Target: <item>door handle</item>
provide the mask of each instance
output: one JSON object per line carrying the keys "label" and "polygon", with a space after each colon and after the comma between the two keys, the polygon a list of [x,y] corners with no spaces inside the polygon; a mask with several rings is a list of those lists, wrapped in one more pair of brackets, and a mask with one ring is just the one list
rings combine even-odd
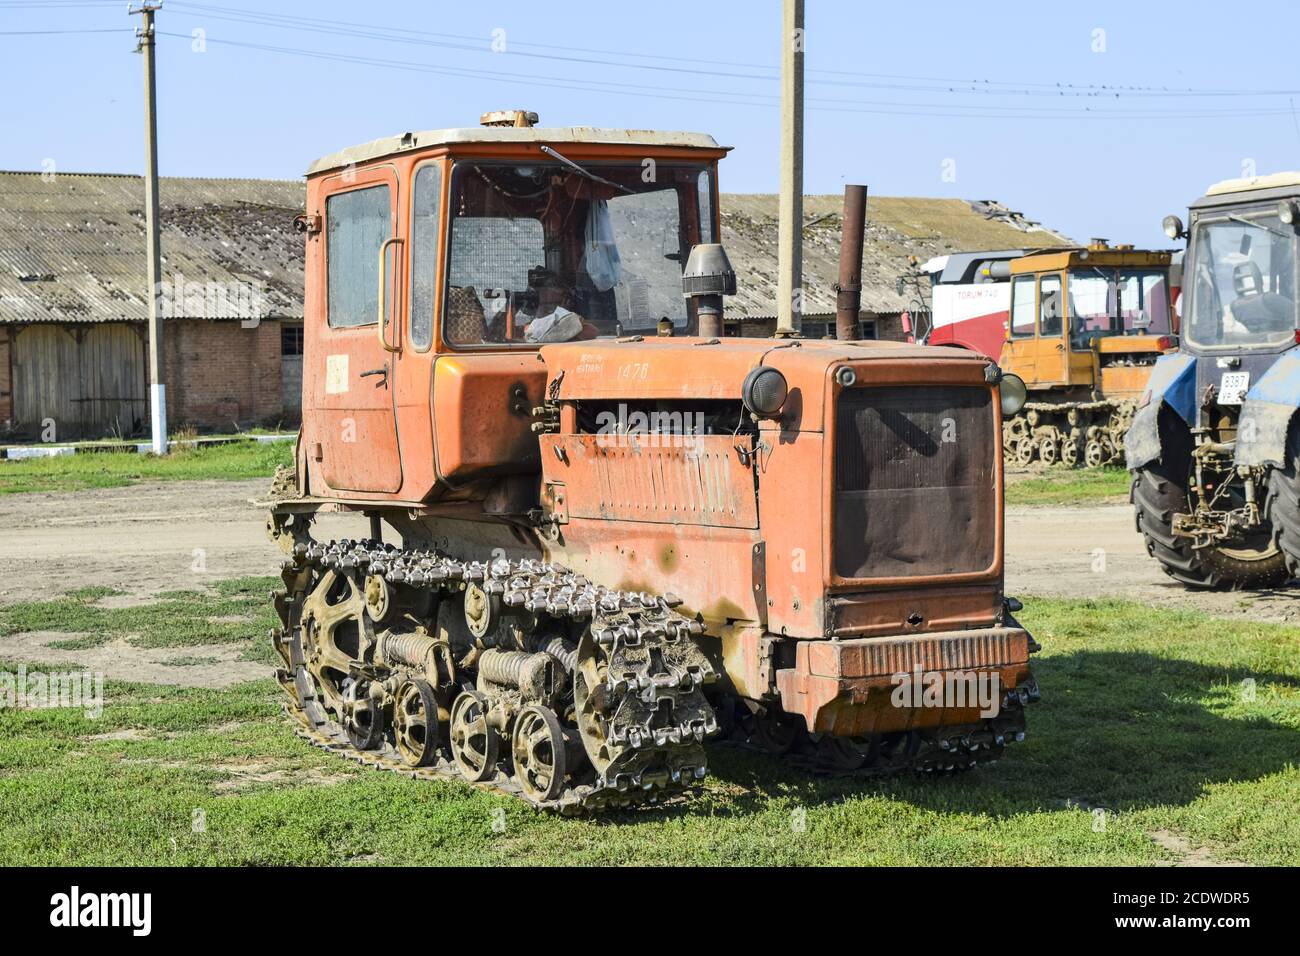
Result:
{"label": "door handle", "polygon": [[[401,352],[401,345],[389,345],[385,333],[385,327],[387,323],[387,271],[386,267],[387,257],[387,251],[390,245],[403,245],[405,241],[398,237],[390,237],[382,242],[379,254],[378,298],[378,314],[377,331],[380,344],[385,351],[392,353]],[[398,260],[395,258],[393,273],[395,291],[398,285]]]}
{"label": "door handle", "polygon": [[386,389],[388,385],[388,375],[389,369],[387,364],[381,368],[368,370],[358,374],[362,378],[376,376],[382,376],[381,381],[376,384],[375,388],[385,387]]}

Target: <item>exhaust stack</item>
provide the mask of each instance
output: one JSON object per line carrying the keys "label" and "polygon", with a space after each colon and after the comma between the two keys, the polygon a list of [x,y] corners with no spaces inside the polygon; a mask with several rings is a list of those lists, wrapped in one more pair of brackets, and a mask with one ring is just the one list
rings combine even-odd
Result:
{"label": "exhaust stack", "polygon": [[836,339],[841,340],[854,340],[858,338],[858,328],[861,303],[861,275],[864,238],[867,187],[863,185],[845,185],[844,194],[838,280],[835,287],[837,295],[836,306]]}

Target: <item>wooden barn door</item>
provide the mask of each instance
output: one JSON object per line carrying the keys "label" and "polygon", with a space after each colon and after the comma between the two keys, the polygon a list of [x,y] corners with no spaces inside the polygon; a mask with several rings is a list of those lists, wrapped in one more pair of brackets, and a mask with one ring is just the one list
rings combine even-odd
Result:
{"label": "wooden barn door", "polygon": [[84,333],[80,346],[80,418],[87,437],[136,435],[141,433],[149,418],[148,409],[144,342],[136,329],[126,323],[93,325]]}
{"label": "wooden barn door", "polygon": [[147,412],[143,343],[133,327],[125,324],[91,325],[73,330],[65,326],[40,324],[26,327],[19,332],[14,343],[13,368],[14,417],[16,427],[30,437],[40,439],[52,422],[56,442],[131,434]]}
{"label": "wooden barn door", "polygon": [[76,383],[79,376],[76,340],[63,326],[39,324],[23,328],[18,332],[14,343],[13,364],[14,419],[16,428],[25,436],[39,439],[52,425],[54,440],[71,440],[80,436],[79,406],[74,402]]}

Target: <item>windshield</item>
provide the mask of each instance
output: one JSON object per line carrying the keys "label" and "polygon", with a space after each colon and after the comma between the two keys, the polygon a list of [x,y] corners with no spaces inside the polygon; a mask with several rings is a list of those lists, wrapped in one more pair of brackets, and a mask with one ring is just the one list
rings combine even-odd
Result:
{"label": "windshield", "polygon": [[1157,269],[1119,269],[1103,267],[1088,267],[1070,271],[1071,344],[1076,348],[1087,348],[1091,339],[1100,336],[1139,334],[1165,335],[1171,331],[1167,273]]}
{"label": "windshield", "polygon": [[454,167],[451,189],[451,214],[444,336],[451,345],[510,344],[526,345],[638,333],[654,333],[661,319],[667,318],[678,331],[688,328],[690,317],[681,286],[682,269],[692,244],[712,241],[712,185],[709,171],[698,165],[663,165],[650,160],[636,164],[582,161],[579,168],[556,161],[520,163],[459,162]]}
{"label": "windshield", "polygon": [[1187,330],[1189,340],[1203,347],[1245,347],[1274,346],[1293,339],[1296,322],[1295,287],[1295,233],[1274,215],[1246,215],[1198,222],[1184,275],[1190,276],[1190,319]]}

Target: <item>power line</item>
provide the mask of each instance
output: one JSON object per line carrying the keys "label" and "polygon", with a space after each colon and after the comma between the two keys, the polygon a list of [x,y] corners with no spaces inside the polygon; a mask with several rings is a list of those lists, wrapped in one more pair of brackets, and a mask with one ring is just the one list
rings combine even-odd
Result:
{"label": "power line", "polygon": [[[1099,98],[1130,96],[1172,97],[1267,96],[1294,95],[1300,91],[1277,89],[1272,90],[1175,88],[1137,85],[1081,84],[1064,82],[1014,81],[874,73],[844,70],[811,70],[807,72],[876,80],[898,80],[941,85],[921,86],[880,83],[853,83],[845,81],[810,81],[830,85],[861,86],[919,92],[952,92],[998,95],[1069,96]],[[215,19],[369,39],[425,45],[484,53],[484,37],[395,27],[378,27],[372,24],[275,13],[177,0],[175,6],[202,13]],[[647,69],[732,78],[776,81],[776,75],[738,74],[728,71],[622,63],[610,60],[528,53],[514,50],[509,55],[636,69]],[[548,44],[531,41],[510,41],[510,48],[519,46],[679,62],[699,62],[699,58],[679,57]],[[710,62],[750,69],[775,70],[775,66],[709,58]],[[440,42],[448,40],[469,41],[465,43]]]}
{"label": "power line", "polygon": [[[715,98],[740,96],[773,98],[771,94],[756,94],[725,91],[654,87],[614,81],[568,81],[560,78],[466,68],[443,67],[425,63],[218,38],[207,36],[205,42],[280,54],[408,71],[556,88],[724,105],[774,107],[772,102]],[[1097,119],[1101,118],[1152,119],[1219,118],[1226,116],[1270,116],[1288,114],[1286,109],[1210,110],[1151,112],[1085,109],[1059,110],[1018,107],[969,106],[958,104],[914,104],[881,101],[830,100],[835,106],[809,107],[822,112],[853,113],[875,115],[919,115],[943,118],[1018,119]],[[955,110],[991,110],[995,109],[1035,111],[1008,115],[992,112],[951,112]],[[158,31],[158,35],[191,41],[192,35]],[[817,102],[828,102],[822,98],[812,98]],[[712,96],[693,95],[698,93],[716,94]]]}
{"label": "power line", "polygon": [[[582,80],[470,68],[440,67],[424,63],[225,39],[211,38],[211,42],[277,54],[315,58],[377,67],[461,77],[466,76],[501,82],[519,82],[559,89],[588,91],[722,105],[775,107],[776,94],[746,91],[653,86],[609,80]],[[912,115],[939,118],[1008,119],[1204,119],[1234,117],[1292,115],[1289,108],[1218,109],[1206,107],[1153,111],[1152,107],[1130,110],[1114,108],[1000,105],[996,104],[936,103],[809,97],[807,102],[826,105],[809,107],[814,111],[874,115]],[[0,35],[22,35],[95,33],[121,33],[122,29],[0,31]],[[429,44],[483,52],[481,43],[473,46],[435,43]],[[357,31],[337,30],[332,26],[311,32],[353,34]],[[317,20],[276,14],[272,16],[284,21]],[[159,31],[160,35],[190,40],[193,36]],[[392,39],[372,30],[362,35],[377,39]],[[207,5],[180,2],[178,6],[207,9]],[[226,15],[217,19],[235,20]],[[339,21],[320,21],[334,25]]]}
{"label": "power line", "polygon": [[[1134,98],[1258,96],[1296,95],[1299,91],[1281,90],[1205,89],[1031,81],[971,80],[946,77],[809,69],[810,73],[859,78],[872,82],[851,82],[847,80],[811,80],[817,84],[890,90],[895,92],[942,93],[956,95],[1067,97],[1099,99]],[[173,5],[213,19],[340,36],[484,53],[484,37],[409,28],[381,27],[370,24],[174,0]],[[685,67],[670,67],[564,55],[533,53],[511,49],[508,55],[572,63],[774,82],[777,76]],[[603,50],[526,41],[510,41],[511,48],[519,46],[678,62],[698,63],[698,58]],[[945,109],[976,108],[999,112],[1015,109],[1034,111],[1040,107],[968,107],[958,104],[944,104]],[[770,71],[776,68],[763,64],[710,60],[719,64]],[[713,92],[732,97],[759,97],[771,95],[732,90]],[[78,0],[49,0],[57,6],[103,6]],[[32,0],[16,0],[7,4],[0,0],[0,6],[25,6]],[[856,102],[823,98],[821,102]]]}
{"label": "power line", "polygon": [[124,28],[103,28],[101,29],[62,29],[40,30],[11,30],[0,31],[0,35],[9,36],[55,35],[89,34],[119,33],[127,33],[131,30]]}

